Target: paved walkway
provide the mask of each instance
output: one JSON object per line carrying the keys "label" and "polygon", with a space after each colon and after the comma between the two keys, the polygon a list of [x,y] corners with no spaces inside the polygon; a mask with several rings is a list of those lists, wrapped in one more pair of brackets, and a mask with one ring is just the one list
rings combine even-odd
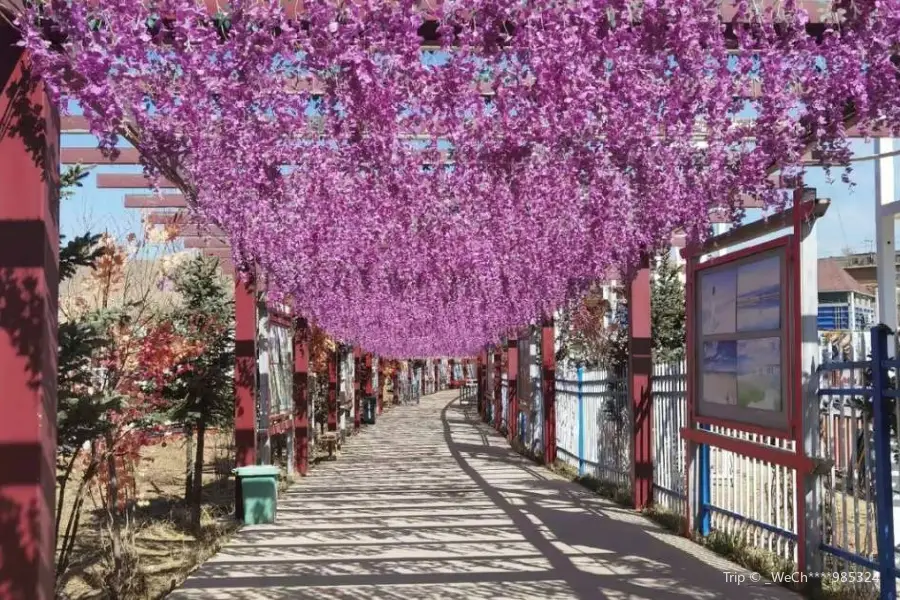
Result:
{"label": "paved walkway", "polygon": [[456,392],[443,392],[426,397],[416,406],[394,408],[361,435],[350,440],[338,461],[321,464],[280,498],[277,525],[244,527],[228,544],[169,597],[175,600],[264,600],[301,599],[334,600],[561,600],[565,599],[606,600],[763,600],[800,598],[779,587],[726,582],[725,572],[747,572],[628,510],[622,509],[520,457],[494,431],[472,419],[453,401]]}

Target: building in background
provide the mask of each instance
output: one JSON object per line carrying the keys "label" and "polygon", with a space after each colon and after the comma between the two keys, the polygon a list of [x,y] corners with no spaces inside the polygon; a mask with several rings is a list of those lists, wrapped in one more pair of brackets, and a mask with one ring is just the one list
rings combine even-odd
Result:
{"label": "building in background", "polygon": [[864,360],[869,350],[868,332],[875,322],[877,310],[875,292],[857,280],[844,268],[839,258],[823,258],[818,260],[818,326],[824,361],[847,360]]}

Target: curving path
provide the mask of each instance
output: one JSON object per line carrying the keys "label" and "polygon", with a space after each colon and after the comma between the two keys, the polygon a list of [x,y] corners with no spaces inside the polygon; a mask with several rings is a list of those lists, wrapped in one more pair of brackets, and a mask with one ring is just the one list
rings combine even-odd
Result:
{"label": "curving path", "polygon": [[747,571],[555,475],[514,453],[502,438],[454,403],[456,392],[446,391],[423,398],[420,405],[395,407],[361,435],[350,439],[338,461],[321,464],[279,499],[278,523],[243,528],[221,551],[199,569],[170,598],[174,600],[267,600],[302,599],[333,600],[526,600],[674,600],[763,600],[800,598],[779,587],[726,582],[725,573]]}

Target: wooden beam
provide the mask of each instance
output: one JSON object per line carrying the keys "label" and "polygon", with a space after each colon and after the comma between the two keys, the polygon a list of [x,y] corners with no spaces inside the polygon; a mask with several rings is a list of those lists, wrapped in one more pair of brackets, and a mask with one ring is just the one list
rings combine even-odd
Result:
{"label": "wooden beam", "polygon": [[186,211],[181,210],[174,212],[169,212],[155,211],[145,215],[144,218],[145,222],[152,225],[175,225],[192,224],[198,222],[195,217]]}
{"label": "wooden beam", "polygon": [[98,148],[82,147],[63,147],[60,152],[60,162],[63,164],[91,164],[136,165],[140,164],[140,155],[137,149],[133,148],[122,148],[117,158],[113,160],[104,155]]}
{"label": "wooden beam", "polygon": [[211,237],[227,239],[227,234],[219,228],[213,225],[202,223],[180,223],[176,225],[179,237],[187,238],[202,237]]}
{"label": "wooden beam", "polygon": [[[142,174],[119,174],[101,173],[97,175],[97,188],[102,189],[146,189],[150,188],[150,181]],[[176,189],[176,185],[165,179],[161,179],[158,186],[162,189]]]}
{"label": "wooden beam", "polygon": [[69,115],[61,117],[61,133],[89,133],[89,129],[87,119],[81,115]]}
{"label": "wooden beam", "polygon": [[[186,208],[187,204],[182,194],[158,194],[156,195],[126,195],[124,199],[124,204],[125,208],[135,208],[139,209],[158,208]],[[98,180],[98,187],[101,187]]]}
{"label": "wooden beam", "polygon": [[187,237],[183,239],[185,249],[186,248],[205,249],[229,249],[230,247],[227,240],[218,239],[206,237]]}
{"label": "wooden beam", "polygon": [[231,263],[232,259],[232,254],[230,249],[216,248],[206,248],[201,250],[202,255],[218,258],[222,263],[226,262]]}

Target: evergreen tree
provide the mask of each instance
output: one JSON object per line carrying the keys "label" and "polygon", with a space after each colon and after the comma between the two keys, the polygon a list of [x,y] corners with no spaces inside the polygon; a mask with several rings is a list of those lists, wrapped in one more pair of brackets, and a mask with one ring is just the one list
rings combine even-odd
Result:
{"label": "evergreen tree", "polygon": [[[68,485],[84,446],[95,441],[105,434],[111,425],[103,416],[119,402],[118,398],[110,397],[97,387],[91,366],[94,353],[106,343],[102,330],[92,318],[80,319],[60,322],[58,329],[57,441],[58,447],[57,460],[59,489],[57,500],[55,531],[58,547],[56,568],[57,582],[66,574],[74,549],[74,544],[79,526],[79,517],[87,486],[96,474],[99,464],[93,447],[76,489],[68,511],[64,511]],[[59,275],[60,283],[73,277],[79,267],[93,267],[107,251],[99,242],[100,236],[87,233],[63,244],[64,236],[60,236]],[[81,187],[81,181],[89,174],[79,165],[66,168],[60,178],[60,198],[71,197],[73,187]]]}
{"label": "evergreen tree", "polygon": [[205,432],[209,427],[228,424],[233,416],[233,396],[234,339],[233,304],[219,275],[217,258],[198,256],[184,264],[174,276],[175,288],[182,298],[181,306],[173,313],[173,323],[180,334],[199,343],[202,349],[199,354],[182,364],[173,365],[175,376],[167,385],[164,394],[173,402],[172,417],[183,425],[189,435],[196,434],[196,449],[186,488],[186,499],[191,508],[192,526],[199,528],[205,441]]}
{"label": "evergreen tree", "polygon": [[652,286],[651,299],[652,304],[651,321],[654,359],[663,362],[679,360],[684,356],[685,346],[685,289],[680,277],[681,268],[673,263],[668,253],[663,253],[657,258],[655,276]]}

